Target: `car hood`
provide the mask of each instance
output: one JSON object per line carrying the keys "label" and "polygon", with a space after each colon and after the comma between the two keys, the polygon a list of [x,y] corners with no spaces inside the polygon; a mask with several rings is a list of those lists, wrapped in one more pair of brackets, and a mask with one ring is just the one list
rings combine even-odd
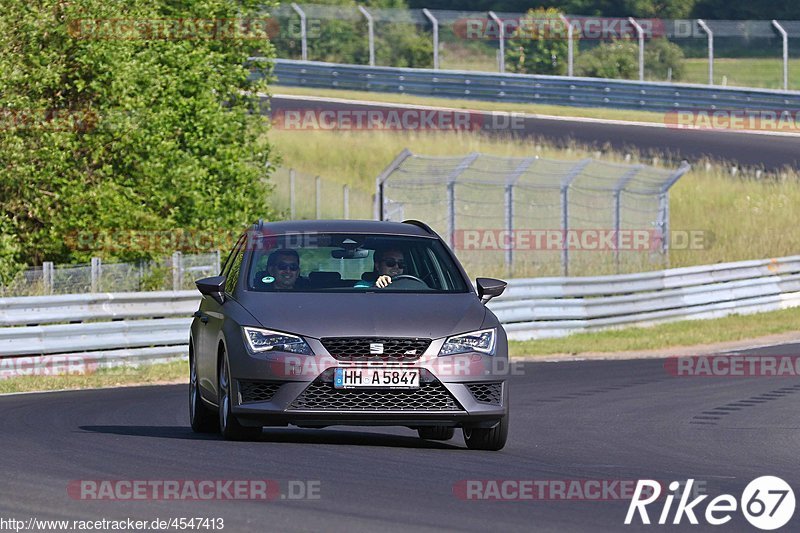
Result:
{"label": "car hood", "polygon": [[486,314],[486,308],[473,293],[446,294],[360,293],[259,293],[247,292],[238,300],[260,323],[263,327],[315,338],[335,336],[385,336],[439,338],[454,334],[480,329]]}

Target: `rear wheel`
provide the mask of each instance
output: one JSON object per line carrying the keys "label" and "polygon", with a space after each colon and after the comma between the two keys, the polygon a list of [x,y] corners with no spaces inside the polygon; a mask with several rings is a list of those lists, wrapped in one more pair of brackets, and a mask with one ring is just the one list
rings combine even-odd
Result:
{"label": "rear wheel", "polygon": [[193,354],[190,355],[189,413],[190,424],[193,431],[199,433],[214,433],[219,431],[219,419],[217,413],[203,401],[198,383],[198,379],[196,363]]}
{"label": "rear wheel", "polygon": [[248,440],[253,439],[261,434],[261,428],[242,426],[230,410],[233,403],[230,382],[230,374],[227,359],[223,352],[219,366],[218,396],[219,414],[219,424],[220,432],[226,440]]}
{"label": "rear wheel", "polygon": [[453,438],[454,434],[454,428],[445,426],[435,426],[433,427],[421,427],[417,429],[420,438],[427,440],[439,440],[444,441]]}

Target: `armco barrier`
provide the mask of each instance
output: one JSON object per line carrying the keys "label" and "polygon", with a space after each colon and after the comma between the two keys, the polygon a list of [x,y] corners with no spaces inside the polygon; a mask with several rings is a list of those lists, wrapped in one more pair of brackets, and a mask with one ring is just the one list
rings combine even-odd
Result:
{"label": "armco barrier", "polygon": [[[363,66],[320,62],[277,59],[274,63],[274,74],[282,85],[331,89],[342,89],[483,100],[497,102],[520,102],[592,107],[606,107],[660,111],[696,109],[705,110],[721,109],[800,112],[800,91],[784,91],[681,84],[604,79],[518,74],[504,74],[463,71]],[[257,65],[263,58],[251,58],[252,76],[257,77],[262,74]]]}
{"label": "armco barrier", "polygon": [[[715,318],[736,313],[743,314],[800,306],[800,255],[769,260],[747,261],[616,276],[520,279],[511,280],[505,294],[488,305],[499,317],[511,339],[520,340],[562,336],[578,332],[637,325],[642,326],[683,319]],[[95,294],[0,299],[0,358],[71,354],[97,366],[111,366],[123,363],[163,361],[187,356],[190,318],[201,297],[195,291]]]}

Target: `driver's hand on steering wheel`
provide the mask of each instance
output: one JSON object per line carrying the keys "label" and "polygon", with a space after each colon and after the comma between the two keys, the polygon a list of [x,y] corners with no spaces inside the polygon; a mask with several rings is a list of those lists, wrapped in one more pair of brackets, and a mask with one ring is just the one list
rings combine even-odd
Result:
{"label": "driver's hand on steering wheel", "polygon": [[380,288],[384,288],[388,286],[388,285],[392,283],[392,279],[390,276],[386,275],[383,275],[379,276],[376,282],[376,287]]}

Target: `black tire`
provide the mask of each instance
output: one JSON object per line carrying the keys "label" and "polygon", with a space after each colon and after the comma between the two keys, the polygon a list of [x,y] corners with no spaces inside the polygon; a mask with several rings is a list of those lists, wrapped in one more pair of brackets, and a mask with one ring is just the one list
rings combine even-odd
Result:
{"label": "black tire", "polygon": [[499,451],[505,446],[507,440],[509,423],[509,416],[507,413],[494,428],[464,428],[463,431],[465,441],[468,448],[474,450]]}
{"label": "black tire", "polygon": [[420,438],[427,440],[437,440],[441,441],[450,440],[454,435],[454,428],[445,426],[434,426],[432,427],[421,427],[417,429]]}
{"label": "black tire", "polygon": [[231,407],[233,403],[230,382],[230,373],[227,359],[223,351],[219,365],[218,380],[219,429],[224,439],[229,440],[253,440],[261,434],[262,428],[258,427],[249,427],[241,425],[231,411]]}
{"label": "black tire", "polygon": [[195,358],[191,353],[189,362],[190,370],[189,397],[189,418],[191,427],[194,432],[201,433],[215,433],[219,431],[219,418],[217,413],[209,406],[202,399],[199,386]]}
{"label": "black tire", "polygon": [[497,451],[503,449],[507,441],[509,426],[510,413],[508,383],[503,385],[503,402],[506,407],[506,413],[497,425],[492,428],[463,428],[463,433],[466,444],[469,449],[477,450]]}

